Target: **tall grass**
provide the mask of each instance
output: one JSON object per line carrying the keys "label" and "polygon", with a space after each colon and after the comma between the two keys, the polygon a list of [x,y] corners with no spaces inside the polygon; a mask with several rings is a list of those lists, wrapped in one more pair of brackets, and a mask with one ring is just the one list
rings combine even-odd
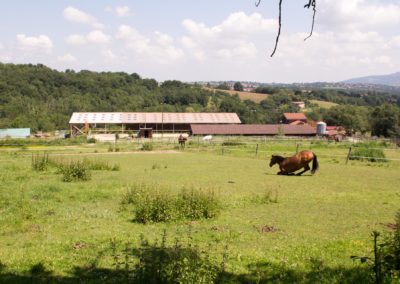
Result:
{"label": "tall grass", "polygon": [[128,189],[121,202],[124,206],[129,205],[133,205],[134,219],[135,222],[144,223],[153,223],[174,221],[181,220],[193,220],[214,218],[218,216],[220,212],[221,206],[220,202],[213,191],[204,191],[196,189],[185,189],[184,187],[178,195],[172,195],[167,193],[159,188],[143,184],[137,184],[132,186]]}
{"label": "tall grass", "polygon": [[83,161],[71,161],[71,162],[64,164],[59,164],[58,169],[59,171],[62,175],[62,179],[64,182],[81,181],[87,181],[91,179],[91,174],[90,169],[87,164]]}
{"label": "tall grass", "polygon": [[39,153],[35,155],[32,155],[31,164],[32,169],[36,171],[45,171],[48,169],[49,163],[50,163],[48,154],[44,153],[45,154],[41,155]]}
{"label": "tall grass", "polygon": [[383,150],[378,148],[355,148],[352,153],[350,159],[353,160],[359,160],[363,161],[364,160],[372,162],[387,162],[387,160]]}

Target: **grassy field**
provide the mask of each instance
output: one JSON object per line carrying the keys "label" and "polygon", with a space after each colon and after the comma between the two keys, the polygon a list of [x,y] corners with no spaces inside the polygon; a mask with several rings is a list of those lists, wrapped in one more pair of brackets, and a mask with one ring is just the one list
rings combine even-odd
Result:
{"label": "grassy field", "polygon": [[234,95],[238,94],[240,99],[243,100],[249,100],[259,103],[264,100],[270,95],[266,94],[258,93],[239,91],[229,90],[224,90],[208,88],[205,88],[205,89],[213,91],[221,91],[233,96]]}
{"label": "grassy field", "polygon": [[[138,245],[141,234],[151,241],[161,239],[165,229],[169,246],[176,240],[195,245],[208,252],[213,263],[220,263],[225,250],[227,254],[226,269],[231,282],[279,282],[283,283],[304,282],[344,283],[359,280],[371,283],[368,266],[350,260],[351,255],[371,256],[372,248],[371,231],[387,231],[385,224],[392,223],[396,212],[400,207],[400,190],[399,161],[376,163],[352,161],[345,165],[346,146],[303,143],[302,147],[311,147],[319,157],[320,170],[314,177],[307,174],[301,177],[276,175],[277,169],[266,166],[271,152],[293,154],[295,147],[292,142],[261,143],[256,157],[254,143],[238,147],[226,147],[223,151],[221,145],[191,145],[184,151],[177,151],[174,145],[167,145],[159,151],[145,152],[133,152],[136,148],[132,145],[121,145],[121,152],[110,152],[107,145],[92,145],[3,148],[0,153],[0,283],[29,283],[46,279],[55,282],[80,281],[98,283],[98,279],[112,283],[115,260],[111,248],[113,242],[122,247],[127,242]],[[214,219],[146,224],[133,222],[133,212],[120,204],[128,188],[136,184],[154,186],[173,195],[185,188],[212,190],[222,203],[221,215]],[[31,152],[45,150],[57,159],[70,160],[90,159],[120,165],[120,171],[92,171],[92,180],[84,182],[64,183],[54,167],[42,172],[33,171],[31,167]],[[392,159],[400,158],[399,149],[387,151]],[[263,196],[271,196],[274,202],[264,202]]]}
{"label": "grassy field", "polygon": [[331,102],[316,100],[311,100],[311,102],[318,105],[319,107],[328,109],[334,106],[338,105],[338,104]]}

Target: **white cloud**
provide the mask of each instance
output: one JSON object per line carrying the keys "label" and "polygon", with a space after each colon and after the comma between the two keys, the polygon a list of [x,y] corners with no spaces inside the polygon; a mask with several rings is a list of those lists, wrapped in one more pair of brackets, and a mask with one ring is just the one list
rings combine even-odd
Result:
{"label": "white cloud", "polygon": [[86,35],[75,34],[67,36],[65,39],[65,42],[72,45],[84,45],[88,43],[99,44],[106,44],[110,43],[111,39],[111,36],[106,34],[100,30],[94,30],[92,31]]}
{"label": "white cloud", "polygon": [[58,57],[57,59],[59,62],[66,63],[76,63],[77,61],[77,60],[74,56],[69,53],[67,53],[63,55]]}
{"label": "white cloud", "polygon": [[261,37],[265,38],[276,32],[278,26],[276,20],[263,18],[260,14],[256,13],[248,15],[243,12],[237,12],[231,14],[218,25],[212,26],[207,26],[203,23],[199,23],[189,19],[184,20],[182,24],[188,34],[181,38],[181,42],[184,48],[191,50],[190,54],[193,54],[195,59],[203,62],[207,56],[210,60],[219,59],[230,59],[234,58],[241,59],[247,59],[254,58],[258,53],[256,42]]}
{"label": "white cloud", "polygon": [[93,30],[95,31],[91,31],[86,37],[87,41],[91,43],[102,44],[106,44],[110,42],[111,37],[108,35],[99,30]]}
{"label": "white cloud", "polygon": [[121,25],[117,31],[116,38],[121,40],[125,42],[127,48],[135,53],[136,56],[141,60],[147,60],[165,64],[178,60],[184,57],[184,51],[180,48],[175,45],[174,39],[170,36],[164,33],[156,32],[150,37],[145,36],[139,32],[134,28],[130,26],[125,25]]}
{"label": "white cloud", "polygon": [[23,49],[33,50],[35,49],[42,50],[47,52],[51,50],[53,48],[53,44],[50,38],[46,35],[40,35],[36,37],[32,36],[27,36],[24,34],[18,34],[16,37],[18,46]]}
{"label": "white cloud", "polygon": [[98,22],[96,18],[78,9],[71,6],[68,7],[63,10],[64,17],[65,19],[72,22],[89,25],[97,29],[103,28],[103,25],[99,22]]}
{"label": "white cloud", "polygon": [[340,28],[345,29],[364,29],[373,27],[374,28],[385,26],[395,25],[400,23],[400,3],[398,4],[381,3],[364,0],[321,0],[318,4],[317,21],[326,27],[326,28],[336,30]]}
{"label": "white cloud", "polygon": [[396,36],[394,36],[390,39],[389,44],[390,47],[395,47],[400,48],[400,35]]}
{"label": "white cloud", "polygon": [[114,54],[111,50],[103,50],[101,53],[102,56],[109,61],[113,61],[119,58],[118,56]]}
{"label": "white cloud", "polygon": [[69,36],[65,38],[65,42],[72,45],[83,45],[87,43],[85,36],[76,34],[72,34],[74,35],[69,35]]}
{"label": "white cloud", "polygon": [[130,8],[127,6],[118,6],[120,7],[116,7],[115,9],[117,16],[122,17],[124,17],[129,16],[130,12]]}

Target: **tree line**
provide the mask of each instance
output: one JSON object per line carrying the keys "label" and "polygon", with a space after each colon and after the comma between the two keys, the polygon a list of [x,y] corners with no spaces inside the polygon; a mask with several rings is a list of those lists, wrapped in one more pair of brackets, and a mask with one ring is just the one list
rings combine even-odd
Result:
{"label": "tree line", "polygon": [[[314,91],[310,93],[287,89],[256,90],[272,94],[259,103],[249,100],[241,101],[238,95],[230,95],[220,90],[208,90],[197,84],[189,84],[179,81],[171,80],[160,83],[153,79],[143,78],[138,73],[110,72],[95,72],[84,70],[77,72],[71,70],[57,71],[40,64],[36,65],[29,64],[25,65],[0,64],[0,128],[28,127],[35,131],[50,131],[58,129],[67,129],[70,117],[73,112],[229,112],[236,112],[243,123],[281,123],[283,112],[298,112],[299,108],[291,103],[303,99],[310,107],[306,114],[310,119],[325,120],[331,125],[341,125],[353,131],[367,132],[371,130],[374,135],[391,136],[399,135],[399,99],[390,95],[375,94],[368,98],[360,94],[344,94],[327,91]],[[329,100],[341,104],[327,110],[312,104],[311,99]]]}

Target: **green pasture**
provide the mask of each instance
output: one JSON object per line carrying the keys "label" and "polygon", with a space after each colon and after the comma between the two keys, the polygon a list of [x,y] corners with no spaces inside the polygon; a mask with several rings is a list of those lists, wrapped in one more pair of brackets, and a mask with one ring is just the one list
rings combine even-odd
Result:
{"label": "green pasture", "polygon": [[[114,262],[110,248],[111,241],[121,244],[138,243],[141,234],[150,240],[160,239],[165,229],[167,234],[167,243],[172,244],[176,238],[207,250],[215,263],[220,263],[226,246],[228,257],[225,268],[232,276],[233,282],[240,282],[244,275],[249,275],[247,279],[288,283],[308,281],[312,279],[327,283],[345,283],[360,276],[364,282],[372,282],[367,265],[351,260],[350,256],[372,256],[372,230],[387,232],[387,223],[393,223],[395,214],[400,208],[400,160],[400,150],[385,149],[386,156],[393,160],[383,163],[352,161],[346,162],[349,144],[344,144],[286,141],[282,142],[252,141],[244,145],[224,146],[220,143],[198,144],[193,140],[182,152],[174,142],[156,147],[152,152],[139,152],[140,144],[118,143],[118,152],[109,150],[110,145],[90,144],[67,146],[44,146],[4,147],[0,149],[0,282],[30,283],[32,268],[38,264],[45,266],[49,279],[61,282],[77,276],[76,271],[89,267],[114,269]],[[132,212],[121,205],[121,201],[129,186],[140,183],[154,186],[172,194],[179,193],[183,187],[214,191],[222,203],[222,213],[215,219],[141,225],[134,222]],[[120,166],[120,171],[92,171],[92,180],[84,182],[64,182],[53,167],[41,173],[31,170],[31,154],[45,152],[54,158],[65,160],[99,160]],[[313,177],[308,172],[301,177],[276,175],[278,167],[270,168],[268,164],[271,153],[290,155],[295,153],[298,144],[299,150],[311,148],[319,157],[320,169]],[[277,202],[259,202],[267,194],[271,195]]]}

